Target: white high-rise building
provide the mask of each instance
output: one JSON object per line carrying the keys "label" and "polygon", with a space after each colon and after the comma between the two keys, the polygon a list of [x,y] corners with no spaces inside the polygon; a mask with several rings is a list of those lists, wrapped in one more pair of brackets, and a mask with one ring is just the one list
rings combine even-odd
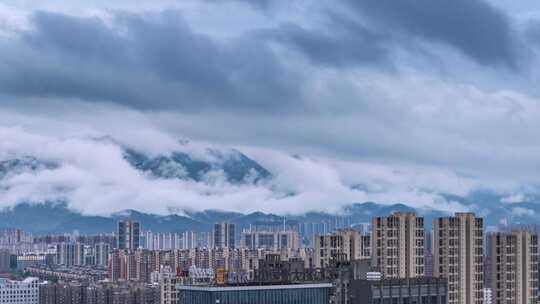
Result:
{"label": "white high-rise building", "polygon": [[300,238],[298,232],[293,230],[279,231],[264,231],[246,230],[242,232],[242,237],[241,242],[242,246],[251,249],[256,249],[260,248],[276,250],[281,249],[290,249],[295,250],[300,247]]}
{"label": "white high-rise building", "polygon": [[101,242],[97,244],[96,243],[94,252],[95,256],[95,264],[101,266],[107,266],[108,264],[110,248],[109,244]]}
{"label": "white high-rise building", "polygon": [[38,279],[30,277],[22,281],[18,281],[10,280],[4,278],[0,278],[0,303],[5,304],[39,304],[39,290]]}
{"label": "white high-rise building", "polygon": [[183,247],[183,237],[187,232],[182,233],[182,234],[174,232],[157,232],[147,231],[143,233],[145,242],[142,244],[142,248],[150,250],[165,250],[188,249]]}
{"label": "white high-rise building", "polygon": [[186,231],[182,233],[182,245],[181,249],[192,249],[197,247],[197,233],[193,231]]}
{"label": "white high-rise building", "polygon": [[73,243],[65,242],[63,243],[57,244],[56,255],[56,263],[62,265],[68,266],[72,266],[76,265],[79,266],[84,265],[84,246],[80,243]]}

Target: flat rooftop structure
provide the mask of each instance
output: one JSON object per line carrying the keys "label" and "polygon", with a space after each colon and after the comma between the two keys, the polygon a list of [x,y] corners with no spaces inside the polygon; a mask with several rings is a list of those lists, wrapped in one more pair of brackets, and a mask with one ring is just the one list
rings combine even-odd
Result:
{"label": "flat rooftop structure", "polygon": [[350,283],[350,303],[355,304],[412,304],[416,303],[429,304],[448,304],[447,291],[447,280],[443,278],[435,278],[421,277],[423,278],[399,279],[383,279],[378,281],[364,280],[352,280]]}
{"label": "flat rooftop structure", "polygon": [[330,297],[330,291],[333,285],[329,283],[318,283],[314,284],[298,284],[276,285],[259,285],[237,286],[219,286],[213,285],[209,286],[185,285],[176,285],[176,289],[179,291],[178,298],[180,304],[251,304],[328,304]]}
{"label": "flat rooftop structure", "polygon": [[4,285],[5,284],[33,284],[31,283],[38,284],[36,283],[40,280],[38,278],[32,277],[28,277],[23,280],[13,280],[6,278],[0,278],[0,284]]}

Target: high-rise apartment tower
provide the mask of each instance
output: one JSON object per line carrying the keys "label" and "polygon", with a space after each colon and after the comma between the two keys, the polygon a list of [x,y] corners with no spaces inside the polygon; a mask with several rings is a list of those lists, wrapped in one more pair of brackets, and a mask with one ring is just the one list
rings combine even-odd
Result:
{"label": "high-rise apartment tower", "polygon": [[489,244],[488,253],[490,258],[492,302],[494,304],[536,304],[538,297],[538,236],[523,229],[510,232],[499,232],[488,234]]}
{"label": "high-rise apartment tower", "polygon": [[372,266],[379,270],[385,278],[414,278],[424,276],[424,219],[411,212],[396,212],[389,216],[385,217],[377,217],[372,220],[371,245],[371,250]]}
{"label": "high-rise apartment tower", "polygon": [[126,220],[118,222],[117,233],[117,245],[118,249],[125,249],[133,251],[139,248],[140,234],[140,223],[136,221]]}
{"label": "high-rise apartment tower", "polygon": [[452,217],[444,217],[438,218],[433,221],[434,276],[447,278],[448,284],[448,304],[483,304],[483,298],[484,278],[483,267],[483,219],[476,217],[474,213],[457,213]]}

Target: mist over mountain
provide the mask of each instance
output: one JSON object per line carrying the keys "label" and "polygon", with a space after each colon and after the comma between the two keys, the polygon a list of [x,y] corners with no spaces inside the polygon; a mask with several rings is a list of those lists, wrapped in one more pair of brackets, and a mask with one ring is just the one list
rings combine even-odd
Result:
{"label": "mist over mountain", "polygon": [[31,156],[26,156],[24,157],[4,160],[0,161],[0,179],[7,178],[21,174],[26,173],[30,173],[42,170],[51,170],[57,168],[58,166],[55,162],[43,161]]}
{"label": "mist over mountain", "polygon": [[124,158],[134,167],[141,171],[151,173],[155,178],[176,179],[190,179],[199,182],[205,180],[211,171],[218,172],[223,172],[227,181],[233,183],[255,183],[268,178],[271,176],[270,172],[255,161],[251,159],[239,151],[232,149],[226,151],[222,151],[215,149],[207,149],[206,159],[198,159],[187,153],[175,151],[167,155],[162,155],[151,157],[144,154],[133,149],[127,148],[124,152]]}
{"label": "mist over mountain", "polygon": [[429,219],[461,211],[469,211],[485,217],[489,225],[509,223],[533,223],[540,211],[539,196],[533,191],[501,192],[469,186],[463,191],[463,178],[436,174],[429,179],[409,182],[406,171],[352,164],[335,164],[306,156],[256,153],[256,158],[247,156],[241,149],[178,141],[168,149],[151,149],[122,143],[110,137],[81,137],[66,139],[47,137],[36,138],[31,134],[19,131],[20,144],[5,150],[0,161],[0,227],[21,227],[37,233],[58,233],[75,230],[87,233],[107,232],[114,228],[114,222],[129,215],[143,222],[147,228],[156,231],[208,230],[213,222],[226,220],[238,223],[240,227],[247,227],[255,221],[280,221],[282,216],[300,223],[332,222],[335,217],[347,220],[349,225],[370,221],[371,217],[388,214],[396,210],[413,210]]}

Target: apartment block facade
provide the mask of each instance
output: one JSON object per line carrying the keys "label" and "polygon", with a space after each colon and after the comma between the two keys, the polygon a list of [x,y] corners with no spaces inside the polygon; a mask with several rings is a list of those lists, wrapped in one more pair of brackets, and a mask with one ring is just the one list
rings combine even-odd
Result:
{"label": "apartment block facade", "polygon": [[315,267],[319,268],[328,266],[332,260],[338,259],[343,260],[347,260],[370,259],[370,237],[362,235],[357,231],[352,229],[342,229],[331,235],[327,235],[315,236],[313,240],[315,257]]}
{"label": "apartment block facade", "polygon": [[484,279],[483,254],[483,219],[476,217],[474,213],[457,213],[452,217],[444,217],[438,218],[433,220],[434,276],[446,278],[448,283],[448,304],[483,304],[483,298]]}
{"label": "apartment block facade", "polygon": [[389,216],[385,217],[377,217],[372,219],[371,246],[371,252],[372,266],[383,274],[384,278],[414,278],[424,276],[424,219],[411,212],[396,212]]}
{"label": "apartment block facade", "polygon": [[530,304],[537,303],[538,297],[538,239],[537,235],[525,230],[519,230],[517,231],[492,233],[488,235],[490,247],[488,253],[490,257],[492,304]]}

